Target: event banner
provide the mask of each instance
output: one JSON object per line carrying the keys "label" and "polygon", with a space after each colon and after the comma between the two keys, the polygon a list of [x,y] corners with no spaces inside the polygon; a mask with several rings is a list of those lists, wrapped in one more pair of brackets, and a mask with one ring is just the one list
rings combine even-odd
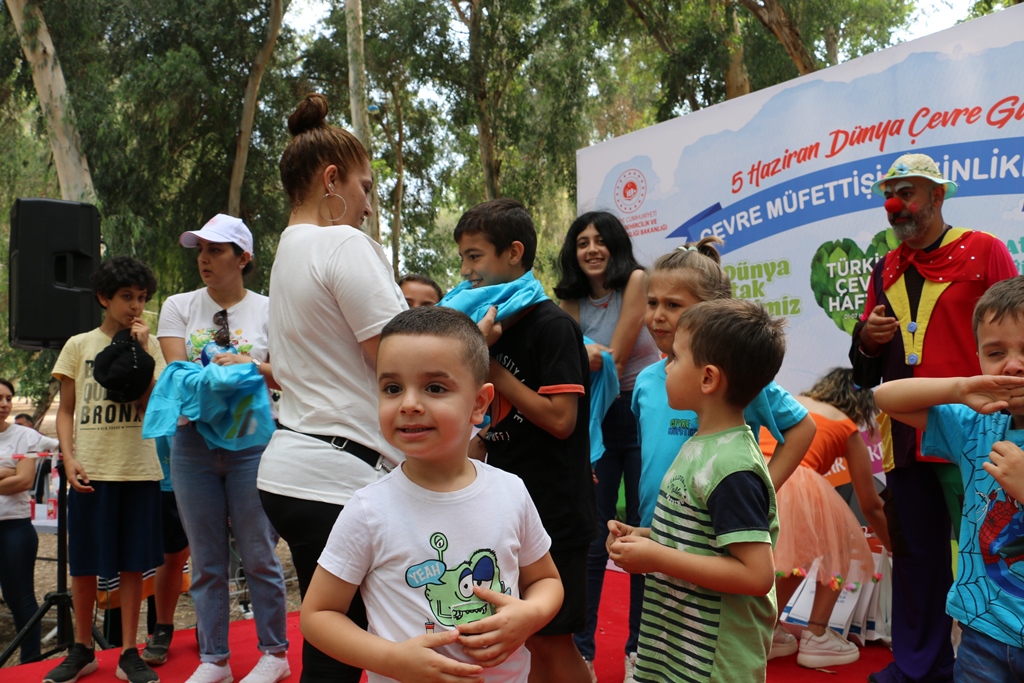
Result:
{"label": "event banner", "polygon": [[724,268],[730,276],[736,297],[760,301],[773,313],[788,318],[788,352],[777,381],[792,392],[804,391],[831,366],[849,366],[850,333],[864,306],[872,265],[896,244],[881,199],[869,187],[904,153],[928,153],[960,190],[941,207],[947,224],[987,231],[1003,239],[1017,262],[1024,261],[1024,76],[1024,6],[1017,6],[936,34],[851,61],[578,151],[578,211],[606,210],[618,215],[631,235],[638,258],[647,265],[663,253],[707,235],[721,236]]}

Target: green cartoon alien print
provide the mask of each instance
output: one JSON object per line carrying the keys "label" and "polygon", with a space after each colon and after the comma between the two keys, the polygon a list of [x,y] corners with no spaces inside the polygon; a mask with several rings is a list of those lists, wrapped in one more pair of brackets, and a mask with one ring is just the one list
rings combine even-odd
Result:
{"label": "green cartoon alien print", "polygon": [[[413,588],[425,587],[424,594],[434,619],[438,623],[448,627],[471,623],[494,614],[494,606],[474,595],[474,587],[479,585],[511,596],[511,591],[500,579],[500,570],[495,552],[488,549],[475,550],[465,561],[449,568],[443,557],[449,542],[444,533],[436,532],[430,536],[430,545],[437,551],[437,559],[428,560],[410,567],[406,570],[406,583]],[[433,632],[434,621],[426,621],[427,633]]]}

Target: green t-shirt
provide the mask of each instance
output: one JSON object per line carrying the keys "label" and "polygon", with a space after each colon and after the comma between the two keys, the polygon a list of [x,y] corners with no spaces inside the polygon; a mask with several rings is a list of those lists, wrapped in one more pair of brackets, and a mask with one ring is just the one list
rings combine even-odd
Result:
{"label": "green t-shirt", "polygon": [[[763,681],[777,612],[774,588],[767,595],[758,597],[717,592],[661,573],[650,573],[646,579],[636,676],[636,682],[662,683],[668,681]],[[778,534],[775,493],[761,452],[748,426],[743,426],[704,436],[693,436],[685,443],[663,479],[651,530],[651,539],[670,548],[700,555],[728,555],[729,544],[745,542],[770,543],[773,548]],[[748,471],[761,479],[767,495],[768,509],[754,509],[750,515],[727,521],[712,518],[708,502],[727,476]],[[715,496],[715,509],[750,508],[749,501],[740,501],[737,495],[750,489],[739,487],[733,492],[728,481]],[[733,483],[750,485],[749,477]]]}

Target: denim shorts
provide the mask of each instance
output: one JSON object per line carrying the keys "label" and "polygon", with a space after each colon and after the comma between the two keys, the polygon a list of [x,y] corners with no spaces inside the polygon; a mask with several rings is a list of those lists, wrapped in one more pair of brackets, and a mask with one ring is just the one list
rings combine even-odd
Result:
{"label": "denim shorts", "polygon": [[1024,649],[998,641],[974,629],[961,625],[962,635],[954,670],[954,678],[957,683],[1013,683],[1024,680]]}

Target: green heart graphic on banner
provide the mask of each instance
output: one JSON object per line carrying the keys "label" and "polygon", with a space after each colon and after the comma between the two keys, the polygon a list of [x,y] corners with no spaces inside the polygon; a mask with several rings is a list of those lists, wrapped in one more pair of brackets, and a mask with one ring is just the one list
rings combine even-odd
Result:
{"label": "green heart graphic on banner", "polygon": [[900,244],[891,229],[885,229],[875,235],[865,251],[850,238],[826,242],[819,247],[812,259],[810,280],[811,288],[817,303],[840,329],[850,334],[864,309],[866,297],[870,286],[871,270],[877,260]]}

